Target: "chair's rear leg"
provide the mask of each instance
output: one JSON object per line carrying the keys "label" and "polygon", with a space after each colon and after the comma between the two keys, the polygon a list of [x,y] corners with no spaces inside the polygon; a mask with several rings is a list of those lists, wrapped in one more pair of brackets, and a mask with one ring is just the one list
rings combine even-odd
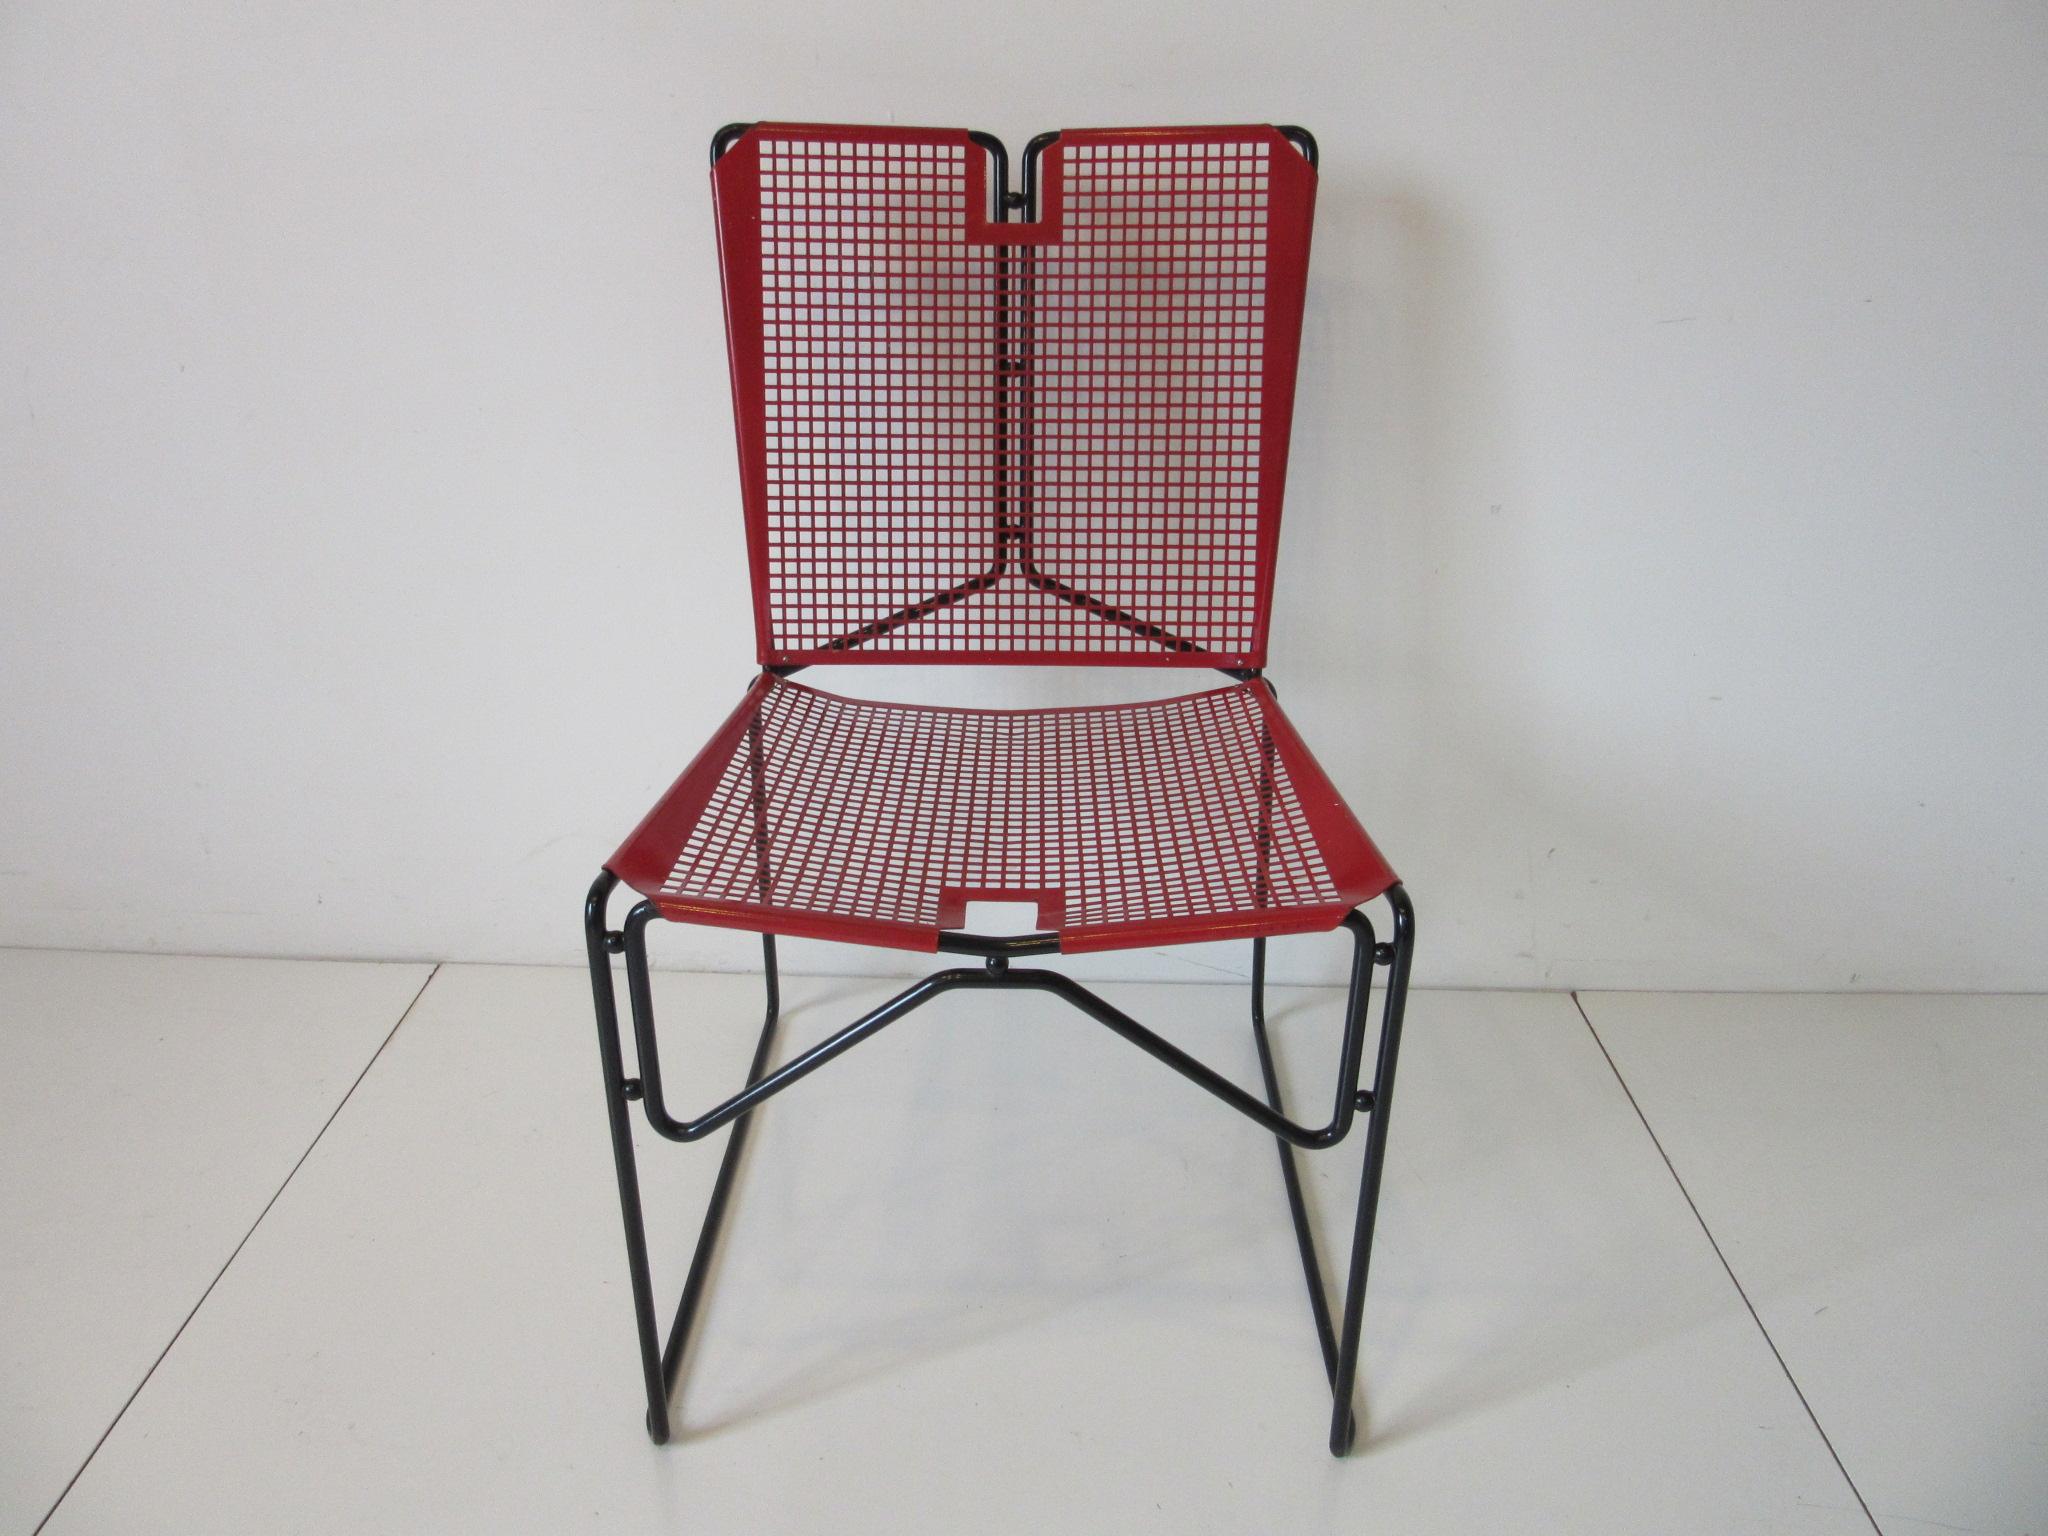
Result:
{"label": "chair's rear leg", "polygon": [[[1334,1386],[1337,1367],[1337,1344],[1321,1265],[1306,1209],[1294,1148],[1284,1137],[1274,1137],[1326,1375]],[[1251,1019],[1253,1034],[1267,1100],[1277,1113],[1285,1113],[1282,1094],[1270,1045],[1263,1008],[1266,948],[1265,938],[1253,940]]]}
{"label": "chair's rear leg", "polygon": [[585,926],[607,1110],[621,1202],[637,1334],[647,1398],[646,1429],[657,1445],[669,1439],[666,1386],[660,1342],[656,1327],[643,1215],[629,1115],[630,1090],[624,1073],[605,910],[617,878],[606,871],[593,885],[585,903]]}
{"label": "chair's rear leg", "polygon": [[[673,1393],[708,1279],[732,1186],[752,1120],[751,1111],[732,1123],[678,1306],[661,1361],[664,1401]],[[767,996],[765,1019],[747,1079],[748,1088],[757,1083],[767,1070],[779,1018],[779,970],[774,936],[762,935]]]}
{"label": "chair's rear leg", "polygon": [[1334,1375],[1330,1447],[1333,1455],[1344,1456],[1352,1446],[1356,1431],[1353,1397],[1364,1299],[1384,1161],[1388,1123],[1414,939],[1413,909],[1402,887],[1395,885],[1386,894],[1395,917],[1389,976],[1368,1123],[1361,1182]]}
{"label": "chair's rear leg", "polygon": [[[750,1111],[732,1123],[661,1362],[665,1398],[672,1397],[708,1280],[734,1178],[745,1147],[751,1121]],[[764,906],[772,900],[769,809],[766,793],[761,723],[758,712],[748,724],[747,736],[757,864],[757,894]],[[780,1001],[778,956],[774,935],[762,934],[766,1002],[764,1020],[745,1086],[752,1088],[766,1072],[779,1020]],[[651,999],[646,983],[644,949],[628,943],[626,953],[635,1009],[647,1006],[651,1025]]]}

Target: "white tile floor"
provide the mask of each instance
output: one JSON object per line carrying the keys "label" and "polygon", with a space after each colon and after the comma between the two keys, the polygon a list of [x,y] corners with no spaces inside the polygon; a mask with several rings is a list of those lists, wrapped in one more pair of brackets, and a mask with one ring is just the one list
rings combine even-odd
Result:
{"label": "white tile floor", "polygon": [[2048,1531],[2048,1044],[2048,998],[1772,997],[1602,995],[1585,1001],[1600,1034],[1769,1334],[1884,1531]]}
{"label": "white tile floor", "polygon": [[[442,967],[407,1014],[424,969],[0,954],[0,1220],[7,1222],[0,1533],[54,1533],[348,1531],[1571,1531],[1861,1531],[1886,1530],[2046,1531],[2043,1129],[2048,1000],[1616,997],[1563,995],[1422,993],[1413,1001],[1367,1328],[1362,1451],[1340,1464],[1322,1450],[1325,1400],[1269,1140],[1048,997],[943,999],[764,1108],[670,1448],[645,1442],[585,983],[576,971]],[[661,975],[672,1094],[700,1106],[741,1072],[758,1012],[757,981]],[[641,1139],[661,1289],[671,1296],[718,1149]],[[1122,1005],[1250,1080],[1240,989],[1123,986]],[[1304,1100],[1327,1073],[1335,995],[1280,993],[1275,1018]],[[882,983],[792,980],[788,1042],[812,1040],[888,990]],[[1334,1233],[1356,1176],[1357,1142],[1311,1161],[1323,1227]]]}
{"label": "white tile floor", "polygon": [[32,1531],[48,1512],[426,981],[430,967],[221,960],[0,950],[0,1352],[0,1534]]}

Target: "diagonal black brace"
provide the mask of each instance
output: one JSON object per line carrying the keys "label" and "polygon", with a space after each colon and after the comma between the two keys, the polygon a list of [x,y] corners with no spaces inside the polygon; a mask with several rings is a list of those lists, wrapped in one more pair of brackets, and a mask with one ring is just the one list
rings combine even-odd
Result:
{"label": "diagonal black brace", "polygon": [[1351,989],[1331,1120],[1314,1128],[1297,1123],[1070,978],[1049,970],[990,965],[979,969],[959,968],[934,972],[693,1120],[677,1117],[667,1106],[653,1012],[645,930],[661,915],[653,901],[642,901],[627,915],[623,938],[632,1021],[640,1065],[639,1093],[649,1125],[666,1139],[688,1142],[708,1136],[934,998],[957,989],[1020,989],[1050,991],[1290,1144],[1314,1150],[1334,1145],[1348,1135],[1358,1104],[1357,1088],[1365,1037],[1364,993],[1369,991],[1374,942],[1371,924],[1355,912],[1343,921],[1354,937]]}

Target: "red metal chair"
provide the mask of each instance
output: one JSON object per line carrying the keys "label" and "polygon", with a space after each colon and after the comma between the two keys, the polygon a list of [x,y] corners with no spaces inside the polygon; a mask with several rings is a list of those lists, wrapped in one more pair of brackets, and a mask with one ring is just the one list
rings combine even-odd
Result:
{"label": "red metal chair", "polygon": [[[607,863],[586,899],[585,926],[652,1439],[667,1440],[671,1398],[753,1108],[939,993],[1009,987],[1053,992],[1274,1133],[1333,1403],[1330,1449],[1341,1456],[1354,1440],[1353,1379],[1414,929],[1404,891],[1285,717],[1263,675],[1316,181],[1315,141],[1295,127],[1059,131],[1030,142],[1015,193],[1001,142],[964,131],[758,123],[720,130],[712,158],[760,675],[713,738]],[[647,928],[658,918],[762,933],[768,1009],[746,1088],[695,1118],[677,1118],[664,1095],[648,977]],[[1253,941],[1251,1024],[1265,1093],[1248,1092],[1058,972],[1011,962],[1041,955],[1225,938]],[[876,662],[1208,667],[1233,683],[1161,702],[1040,710],[951,709],[862,701],[786,680],[806,666]],[[1330,1119],[1306,1126],[1284,1112],[1262,1012],[1267,938],[1341,928],[1353,937],[1351,980]],[[982,962],[938,971],[771,1072],[778,1005],[776,934],[947,953]],[[660,1136],[686,1142],[732,1127],[673,1326],[657,1332],[629,1117],[634,1100]],[[1335,1145],[1367,1114],[1363,1170],[1340,1318],[1333,1322],[1292,1150]],[[963,931],[970,901],[1034,902],[1040,931],[1006,938]],[[610,957],[624,953],[638,1068],[625,1072]],[[1373,1081],[1360,1088],[1374,967],[1389,968]],[[642,897],[613,931],[607,903],[621,882]],[[1360,905],[1386,898],[1392,939],[1382,944]]]}

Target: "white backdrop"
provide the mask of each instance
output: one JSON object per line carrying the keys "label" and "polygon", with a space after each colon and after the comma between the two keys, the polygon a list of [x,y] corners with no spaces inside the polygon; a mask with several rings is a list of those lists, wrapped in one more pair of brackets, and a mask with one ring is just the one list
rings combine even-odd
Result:
{"label": "white backdrop", "polygon": [[[995,8],[746,4],[80,4],[13,0],[0,20],[0,943],[264,953],[572,961],[587,877],[735,699],[752,666],[704,151],[728,119],[886,120],[987,127],[1013,143],[1061,124],[1295,120],[1319,134],[1325,155],[1274,658],[1288,708],[1417,895],[1423,982],[1510,986],[2048,988],[2048,774],[2048,13],[2037,3],[1416,3],[1050,0]],[[827,681],[899,696],[1056,697],[1064,679],[870,671]],[[1217,976],[1242,954],[1134,954],[1104,965],[1130,975]],[[746,937],[664,935],[666,963],[751,964]],[[1286,945],[1283,969],[1335,968],[1335,940]],[[801,946],[796,965],[854,969],[858,952]],[[1079,685],[1103,697],[1148,685],[1114,673]]]}

